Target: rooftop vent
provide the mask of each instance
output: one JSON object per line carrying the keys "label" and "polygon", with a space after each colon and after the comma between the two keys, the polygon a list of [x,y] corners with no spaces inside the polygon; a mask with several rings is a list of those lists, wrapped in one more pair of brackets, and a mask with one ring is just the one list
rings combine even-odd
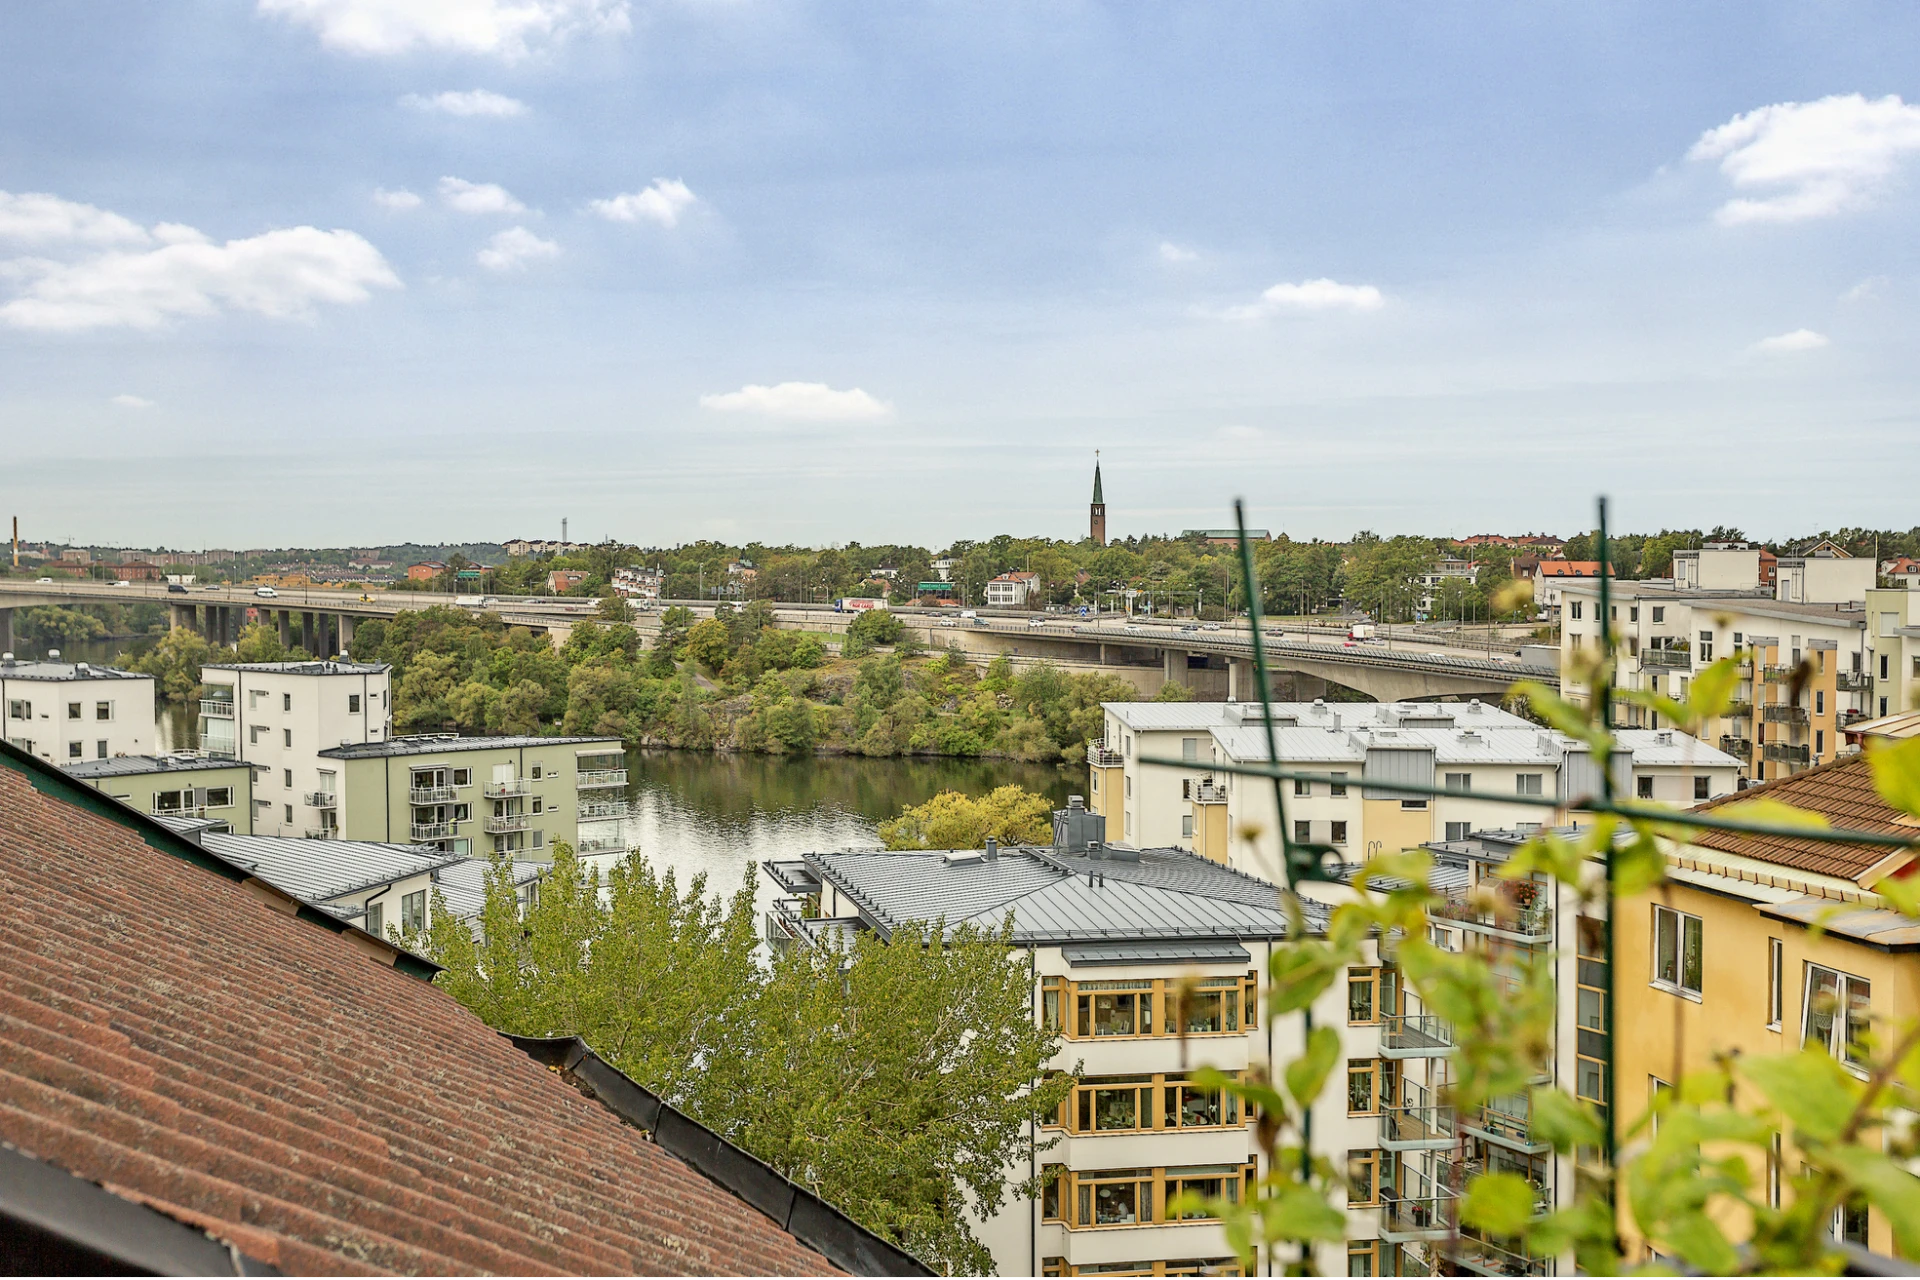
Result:
{"label": "rooftop vent", "polygon": [[80,662],[76,664],[76,668],[79,673],[86,673],[90,672],[90,667],[88,663],[84,662]]}
{"label": "rooftop vent", "polygon": [[1121,845],[1111,845],[1106,847],[1106,856],[1108,861],[1138,863],[1140,859],[1140,853],[1138,849]]}
{"label": "rooftop vent", "polygon": [[948,850],[943,855],[943,861],[949,866],[958,866],[979,864],[985,860],[985,854],[983,850]]}
{"label": "rooftop vent", "polygon": [[1083,810],[1085,806],[1084,797],[1080,795],[1070,795],[1068,798],[1068,810]]}
{"label": "rooftop vent", "polygon": [[1672,745],[1674,740],[1671,730],[1661,730],[1656,732],[1656,742],[1661,745],[1666,746]]}
{"label": "rooftop vent", "polygon": [[1099,840],[1092,840],[1087,843],[1086,852],[1089,860],[1104,860],[1106,856],[1106,850],[1104,842]]}
{"label": "rooftop vent", "polygon": [[983,854],[985,861],[997,861],[999,854],[999,848],[997,840],[991,836],[985,839]]}

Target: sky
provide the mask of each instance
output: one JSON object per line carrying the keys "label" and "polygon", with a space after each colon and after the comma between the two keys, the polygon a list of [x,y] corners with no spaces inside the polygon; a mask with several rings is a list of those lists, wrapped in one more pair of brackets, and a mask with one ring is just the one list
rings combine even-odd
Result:
{"label": "sky", "polygon": [[1080,538],[1098,449],[1112,536],[1224,525],[1244,497],[1251,522],[1298,537],[1580,530],[1606,493],[1616,529],[1733,526],[1771,538],[1827,527],[1920,525],[1920,6],[1902,3],[1141,4],[696,0],[117,0],[78,23],[65,3],[12,0],[0,7],[0,518],[18,514],[23,538],[182,548],[447,542],[560,535],[634,542],[947,543],[996,533]]}

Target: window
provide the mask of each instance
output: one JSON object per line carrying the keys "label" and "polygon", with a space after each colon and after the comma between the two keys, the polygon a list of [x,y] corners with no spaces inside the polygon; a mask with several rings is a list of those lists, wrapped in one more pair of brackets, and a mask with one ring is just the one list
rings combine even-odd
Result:
{"label": "window", "polygon": [[1380,1243],[1377,1239],[1363,1241],[1349,1241],[1347,1247],[1348,1277],[1373,1277],[1381,1274],[1379,1268],[1379,1255]]}
{"label": "window", "polygon": [[96,741],[96,758],[100,759],[104,759],[108,758],[109,752],[109,745],[108,740],[103,739]]}
{"label": "window", "polygon": [[1132,783],[1132,778],[1130,775],[1125,778],[1125,793],[1126,797],[1131,798],[1133,792]]}
{"label": "window", "polygon": [[206,790],[206,805],[210,808],[220,808],[231,807],[233,800],[233,791],[231,787],[213,787]]}
{"label": "window", "polygon": [[103,722],[112,720],[112,703],[108,701],[100,701],[95,703],[95,720]]}
{"label": "window", "polygon": [[1297,797],[1310,797],[1312,793],[1310,781],[1297,777],[1293,782],[1293,795]]}
{"label": "window", "polygon": [[284,822],[290,825],[293,821],[293,807],[290,803],[283,806],[284,810]]}
{"label": "window", "polygon": [[1543,775],[1538,773],[1516,774],[1516,794],[1527,796],[1539,796],[1543,794]]}
{"label": "window", "polygon": [[1866,1199],[1856,1194],[1843,1203],[1837,1212],[1836,1235],[1841,1243],[1864,1248],[1868,1247],[1869,1229],[1869,1208]]}
{"label": "window", "polygon": [[1579,600],[1575,600],[1571,602],[1571,617],[1576,620],[1583,618],[1583,602]]}
{"label": "window", "polygon": [[283,746],[290,749],[293,745],[293,737],[291,729],[283,729]]}
{"label": "window", "polygon": [[1472,778],[1470,773],[1461,772],[1457,773],[1450,772],[1445,774],[1445,791],[1465,793],[1472,790]]}
{"label": "window", "polygon": [[1879,658],[1879,679],[1884,680],[1889,679],[1889,655],[1885,654],[1881,654]]}
{"label": "window", "polygon": [[1698,656],[1701,663],[1710,663],[1713,659],[1714,633],[1710,630],[1703,630],[1698,633]]}
{"label": "window", "polygon": [[1335,820],[1330,823],[1330,842],[1336,845],[1346,844],[1347,840],[1348,821],[1342,820]]}
{"label": "window", "polygon": [[1765,1175],[1767,1202],[1773,1208],[1780,1208],[1782,1202],[1783,1136],[1777,1129],[1772,1135],[1767,1154]]}
{"label": "window", "polygon": [[1665,606],[1652,606],[1652,622],[1658,624],[1664,622]]}
{"label": "window", "polygon": [[262,733],[266,731],[262,726],[249,726],[249,743],[257,745],[260,740]]}
{"label": "window", "polygon": [[1182,816],[1182,837],[1190,839],[1194,833],[1193,818],[1190,813]]}
{"label": "window", "polygon": [[401,926],[403,930],[419,930],[425,928],[426,914],[426,893],[424,889],[403,895],[401,902]]}
{"label": "window", "polygon": [[[1112,1036],[1177,1035],[1183,1014],[1186,1035],[1234,1033],[1257,1025],[1257,977],[1251,970],[1244,977],[1204,978],[1183,982],[1177,979],[1129,979],[1074,982],[1058,978],[1043,983],[1043,1012],[1050,989],[1063,1010],[1072,1009],[1072,1024],[1065,1029],[1070,1038],[1096,1038]],[[1154,1018],[1156,1008],[1166,1011],[1161,1019]]]}
{"label": "window", "polygon": [[82,759],[84,755],[84,744],[79,741],[68,742],[68,757],[75,760]]}
{"label": "window", "polygon": [[1782,1029],[1784,1002],[1784,942],[1778,938],[1768,938],[1768,1028],[1777,1032]]}
{"label": "window", "polygon": [[455,768],[450,771],[450,785],[457,787],[463,787],[471,785],[471,768]]}
{"label": "window", "polygon": [[357,694],[350,694],[348,697],[348,708],[349,714],[358,714],[361,709],[361,695]]}
{"label": "window", "polygon": [[1651,800],[1654,796],[1654,779],[1649,775],[1641,775],[1636,780],[1636,794],[1639,799]]}
{"label": "window", "polygon": [[1428,801],[1424,799],[1404,799],[1400,801],[1401,811],[1425,811],[1428,807]]}
{"label": "window", "polygon": [[32,715],[30,701],[15,699],[8,702],[8,717],[17,720],[30,720]]}
{"label": "window", "polygon": [[1654,1112],[1651,1127],[1654,1134],[1658,1134],[1661,1113],[1673,1093],[1673,1086],[1660,1078],[1648,1075],[1648,1096],[1650,1109]]}
{"label": "window", "polygon": [[1348,1061],[1348,1093],[1349,1115],[1377,1114],[1382,1108],[1392,1105],[1393,1078],[1391,1074],[1391,1064],[1378,1059],[1353,1059]]}
{"label": "window", "polygon": [[1702,920],[1698,917],[1659,906],[1653,906],[1654,959],[1654,981],[1656,985],[1697,997],[1701,995],[1703,958]]}
{"label": "window", "polygon": [[291,711],[291,703],[292,701],[290,693],[283,693],[282,698],[283,712]]}
{"label": "window", "polygon": [[1815,730],[1814,756],[1818,757],[1824,753],[1824,730]]}
{"label": "window", "polygon": [[384,903],[375,903],[367,906],[364,921],[364,927],[366,931],[377,936],[384,937]]}
{"label": "window", "polygon": [[1381,1151],[1376,1150],[1349,1150],[1348,1155],[1348,1207],[1367,1207],[1379,1204]]}
{"label": "window", "polygon": [[1824,690],[1815,690],[1815,697],[1814,714],[1819,715],[1824,714],[1825,710],[1824,699]]}
{"label": "window", "polygon": [[1469,836],[1471,824],[1463,821],[1459,822],[1450,821],[1445,824],[1445,839],[1449,842],[1465,841]]}
{"label": "window", "polygon": [[[1629,607],[1629,622],[1637,622],[1639,619],[1639,606],[1633,605]],[[1617,619],[1617,606],[1614,615]]]}
{"label": "window", "polygon": [[1078,1004],[1077,1034],[1082,1037],[1127,1036],[1152,1033],[1152,1011],[1153,993],[1150,984],[1124,981],[1076,983]]}
{"label": "window", "polygon": [[[1070,1230],[1204,1219],[1205,1211],[1191,1208],[1179,1212],[1171,1208],[1184,1195],[1240,1203],[1253,1176],[1252,1164],[1156,1170],[1138,1169],[1075,1172],[1060,1166],[1048,1166],[1042,1196],[1042,1217],[1064,1223]],[[1098,1267],[1080,1266],[1076,1274],[1108,1270],[1128,1274],[1150,1274],[1152,1266],[1110,1265]],[[1168,1266],[1167,1274],[1194,1274],[1190,1270]],[[1059,1273],[1069,1269],[1061,1262]]]}
{"label": "window", "polygon": [[543,776],[543,766],[539,764],[534,764],[531,768],[530,775],[533,780],[540,780]]}
{"label": "window", "polygon": [[1373,967],[1349,968],[1348,991],[1348,1023],[1354,1025],[1372,1024],[1393,1013],[1394,997],[1393,970]]}
{"label": "window", "polygon": [[531,813],[540,815],[543,811],[543,799],[537,796],[532,798],[531,803]]}
{"label": "window", "polygon": [[82,703],[78,702],[69,702],[67,705],[67,718],[70,720],[78,720],[82,719]]}
{"label": "window", "polygon": [[1335,798],[1344,798],[1347,794],[1347,785],[1346,781],[1348,774],[1344,771],[1338,771],[1331,775],[1333,780],[1330,785],[1329,795]]}
{"label": "window", "polygon": [[1697,801],[1703,801],[1711,798],[1710,793],[1711,778],[1706,775],[1697,775],[1692,778],[1693,788],[1693,798]]}
{"label": "window", "polygon": [[283,789],[292,789],[293,785],[293,775],[291,769],[283,769]]}
{"label": "window", "polygon": [[1196,762],[1198,758],[1198,739],[1191,737],[1182,738],[1182,759],[1187,762]]}
{"label": "window", "polygon": [[1869,1029],[1871,987],[1868,980],[1816,965],[1808,964],[1804,989],[1803,1046],[1818,1046],[1851,1065],[1862,1065],[1864,1061],[1863,1039]]}
{"label": "window", "polygon": [[1295,820],[1293,824],[1293,839],[1295,843],[1308,843],[1311,839],[1311,823],[1307,820]]}

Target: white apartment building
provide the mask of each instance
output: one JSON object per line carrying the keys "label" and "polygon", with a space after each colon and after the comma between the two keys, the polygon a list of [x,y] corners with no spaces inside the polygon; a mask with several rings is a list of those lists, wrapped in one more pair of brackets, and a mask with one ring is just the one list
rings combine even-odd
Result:
{"label": "white apartment building", "polygon": [[1873,589],[1866,594],[1865,611],[1871,655],[1870,673],[1873,681],[1868,712],[1874,718],[1920,709],[1920,584],[1894,589]]}
{"label": "white apartment building", "polygon": [[201,745],[206,754],[243,760],[254,769],[254,834],[262,836],[304,836],[320,832],[306,802],[311,795],[338,792],[339,764],[320,755],[323,750],[362,743],[381,742],[391,738],[390,669],[387,665],[334,661],[210,665],[202,668],[203,697],[200,706]]}
{"label": "white apartment building", "polygon": [[1861,607],[1866,592],[1876,587],[1876,563],[1869,559],[1851,557],[1835,549],[1794,557],[1782,557],[1778,560],[1776,594],[1780,601],[1791,603],[1830,603]]}
{"label": "white apartment building", "polygon": [[1478,564],[1467,559],[1454,557],[1442,557],[1420,579],[1421,596],[1418,607],[1422,613],[1430,613],[1434,607],[1435,601],[1444,583],[1450,579],[1461,580],[1471,585],[1477,582]]}
{"label": "white apartment building", "polygon": [[46,661],[16,660],[10,653],[0,658],[0,720],[7,742],[43,760],[59,765],[153,753],[157,748],[154,678],[150,676],[87,663],[57,661],[57,650]]}
{"label": "white apartment building", "polygon": [[1016,609],[1026,607],[1035,602],[1040,587],[1038,574],[1021,571],[1002,574],[991,579],[986,583],[984,600],[987,607]]}
{"label": "white apartment building", "polygon": [[1743,542],[1709,542],[1698,548],[1677,549],[1671,554],[1675,588],[1685,591],[1722,590],[1752,590],[1761,582],[1761,554],[1758,548]]}

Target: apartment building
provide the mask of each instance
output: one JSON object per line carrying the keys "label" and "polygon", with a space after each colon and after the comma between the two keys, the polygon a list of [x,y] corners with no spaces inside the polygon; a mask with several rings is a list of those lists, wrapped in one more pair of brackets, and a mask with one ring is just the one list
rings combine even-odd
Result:
{"label": "apartment building", "polygon": [[1421,594],[1417,607],[1422,614],[1431,613],[1444,584],[1450,580],[1462,581],[1469,585],[1476,583],[1479,565],[1471,560],[1457,557],[1440,557],[1434,564],[1419,580]]}
{"label": "apartment building", "polygon": [[[1920,1014],[1920,930],[1915,921],[1879,908],[1871,890],[1884,876],[1904,874],[1912,855],[1871,846],[1837,846],[1777,837],[1701,831],[1690,846],[1667,846],[1668,882],[1659,893],[1620,906],[1616,1011],[1620,1024],[1636,1030],[1617,1044],[1619,1120],[1629,1126],[1677,1076],[1706,1068],[1723,1055],[1793,1054],[1808,1046],[1831,1054],[1852,1070],[1861,1033],[1901,1024]],[[1853,754],[1750,790],[1741,798],[1769,798],[1825,815],[1835,825],[1911,837],[1914,820],[1889,807],[1876,791],[1866,757]],[[1839,1241],[1891,1255],[1891,1229],[1881,1213],[1859,1204],[1838,1211],[1831,1228]],[[1790,1195],[1800,1165],[1788,1134],[1771,1159],[1754,1162],[1753,1181],[1776,1204]],[[1630,1239],[1629,1260],[1646,1261],[1645,1243]]]}
{"label": "apartment building", "polygon": [[[1834,599],[1774,599],[1753,582],[1740,589],[1683,589],[1667,579],[1612,583],[1609,623],[1618,638],[1616,687],[1651,691],[1684,700],[1693,677],[1717,658],[1744,653],[1740,682],[1730,711],[1712,733],[1718,746],[1741,761],[1745,778],[1767,781],[1831,759],[1846,749],[1844,728],[1867,715],[1874,692],[1874,655],[1863,595],[1851,595],[1852,579],[1828,566],[1868,563],[1806,556],[1810,571],[1782,578],[1777,590],[1803,596],[1833,591]],[[1602,632],[1596,583],[1567,586],[1562,631],[1561,671],[1572,672],[1598,649]],[[1659,716],[1624,700],[1616,706],[1615,721],[1626,726],[1659,728]],[[1582,703],[1591,695],[1586,686],[1563,675],[1563,695]]]}
{"label": "apartment building", "polygon": [[1872,649],[1870,715],[1877,718],[1920,708],[1920,582],[1896,589],[1874,589],[1866,592],[1865,607],[1869,644]]}
{"label": "apartment building", "polygon": [[1002,574],[990,579],[985,585],[984,602],[987,607],[1012,609],[1025,608],[1037,602],[1040,591],[1039,575],[1029,572],[1017,571]]}
{"label": "apartment building", "polygon": [[337,786],[306,798],[332,838],[425,845],[458,856],[510,855],[549,862],[554,843],[564,841],[583,854],[626,851],[619,827],[627,815],[625,754],[620,739],[611,737],[461,736],[438,733],[332,747],[319,753]]}
{"label": "apartment building", "polygon": [[128,755],[81,761],[61,766],[68,775],[150,816],[205,819],[220,829],[250,836],[254,811],[252,800],[253,769],[230,758],[215,758],[182,753],[162,756]]}
{"label": "apartment building", "polygon": [[151,676],[83,662],[61,662],[54,650],[47,660],[19,660],[8,654],[0,658],[0,720],[7,742],[42,760],[60,765],[148,753],[156,749],[155,686]]}
{"label": "apartment building", "polygon": [[[1234,1275],[1241,1269],[1219,1221],[1168,1215],[1167,1204],[1184,1189],[1226,1198],[1245,1195],[1263,1159],[1245,1116],[1224,1093],[1199,1088],[1191,1076],[1203,1064],[1231,1073],[1294,1058],[1301,1052],[1301,1019],[1267,1020],[1263,1006],[1271,950],[1288,932],[1274,886],[1176,849],[1116,849],[1059,835],[1049,848],[822,853],[764,865],[785,894],[768,916],[768,938],[774,946],[813,945],[838,931],[874,929],[884,935],[904,923],[938,918],[995,927],[1009,915],[1034,982],[1034,1016],[1063,1035],[1053,1068],[1078,1075],[1075,1092],[1034,1137],[1059,1141],[1041,1155],[1045,1188],[1036,1198],[1014,1198],[976,1229],[1001,1275]],[[1338,1163],[1353,1149],[1378,1147],[1379,1115],[1350,1113],[1348,1094],[1335,1081],[1314,1110],[1315,1148]],[[1316,1025],[1342,1028],[1353,1060],[1380,1058],[1378,1020],[1348,1025],[1349,994],[1337,985],[1313,1006]],[[1358,1216],[1348,1266],[1372,1266],[1379,1249],[1372,1212]],[[1174,1024],[1171,993],[1190,983],[1184,1027]],[[1342,1266],[1337,1245],[1317,1259],[1323,1274]],[[1324,929],[1325,907],[1308,903],[1309,929]],[[1072,803],[1055,817],[1057,834],[1071,827]],[[1008,1180],[1031,1176],[1023,1161]]]}

